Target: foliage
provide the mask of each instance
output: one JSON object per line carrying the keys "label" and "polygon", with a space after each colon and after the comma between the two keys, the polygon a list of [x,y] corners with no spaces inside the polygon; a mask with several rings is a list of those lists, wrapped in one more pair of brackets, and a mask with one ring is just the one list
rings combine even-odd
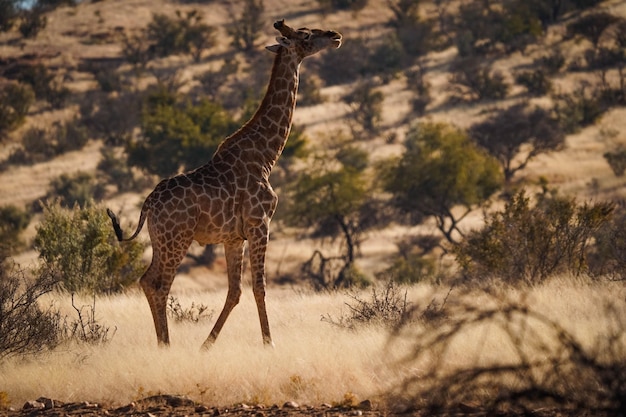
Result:
{"label": "foliage", "polygon": [[372,134],[376,133],[378,129],[378,123],[381,119],[382,110],[383,106],[384,96],[381,91],[376,91],[372,83],[365,82],[357,85],[353,91],[344,97],[344,102],[348,103],[352,110],[351,116],[365,133]]}
{"label": "foliage", "polygon": [[130,140],[134,128],[139,126],[141,117],[142,98],[140,94],[124,91],[114,96],[108,96],[100,101],[94,99],[87,101],[80,107],[81,121],[86,126],[89,131],[91,136],[98,138],[102,138],[107,145],[114,146],[119,146],[125,144]]}
{"label": "foliage", "polygon": [[527,89],[528,93],[534,96],[542,96],[548,94],[552,88],[552,83],[545,71],[539,70],[533,71],[524,71],[517,74],[515,79],[517,83],[523,85]]}
{"label": "foliage", "polygon": [[[414,223],[421,222],[425,216],[435,216],[438,228],[449,242],[454,242],[453,232],[458,232],[458,223],[474,208],[483,203],[502,186],[502,177],[497,160],[469,140],[466,133],[452,126],[445,124],[428,122],[413,125],[407,133],[402,157],[387,160],[379,167],[384,189],[392,195],[391,203]],[[452,211],[457,205],[465,209],[460,216]]]}
{"label": "foliage", "polygon": [[29,225],[31,218],[31,214],[27,211],[19,208],[13,205],[7,205],[0,207],[0,263],[16,249],[21,247],[22,243],[19,237],[20,233]]}
{"label": "foliage", "polygon": [[354,82],[368,72],[368,67],[371,61],[369,52],[371,47],[368,41],[364,38],[357,37],[341,45],[341,53],[333,54],[335,53],[322,54],[319,59],[314,60],[311,64],[318,67],[316,71],[322,79],[326,85],[336,85]]}
{"label": "foliage", "polygon": [[618,177],[623,176],[626,169],[626,149],[621,149],[621,148],[614,151],[610,151],[603,154],[603,156],[607,162],[610,166],[614,174]]}
{"label": "foliage", "polygon": [[5,32],[10,30],[13,26],[15,21],[19,15],[19,11],[17,7],[17,0],[0,0],[0,32]]}
{"label": "foliage", "polygon": [[88,136],[87,129],[76,120],[63,123],[55,122],[51,129],[39,128],[34,127],[29,129],[23,134],[21,146],[12,152],[8,158],[8,162],[14,164],[31,164],[46,161],[54,157],[66,152],[82,149],[88,140]]}
{"label": "foliage", "polygon": [[130,164],[162,177],[171,175],[181,169],[193,168],[207,162],[223,139],[236,129],[235,123],[219,104],[204,99],[196,104],[188,102],[181,102],[178,96],[161,87],[149,94],[144,104],[141,119],[142,136],[136,140],[128,143],[127,150]]}
{"label": "foliage", "polygon": [[4,136],[22,125],[35,97],[32,88],[27,85],[13,82],[5,84],[0,92],[0,140]]}
{"label": "foliage", "polygon": [[521,1],[487,2],[476,0],[461,4],[458,12],[456,43],[460,55],[465,57],[480,54],[497,51],[500,46],[508,53],[516,51],[523,51],[527,45],[535,41],[543,32],[541,21],[535,13],[536,9],[526,1]]}
{"label": "foliage", "polygon": [[100,200],[104,195],[104,189],[103,185],[97,182],[92,174],[80,171],[73,174],[62,174],[58,177],[50,181],[50,185],[49,196],[58,199],[59,204],[65,207],[73,207],[75,204],[81,207],[85,207],[95,200]]}
{"label": "foliage", "polygon": [[363,9],[367,4],[369,0],[317,0],[321,7],[327,11],[344,10],[350,10],[357,11]]}
{"label": "foliage", "polygon": [[115,149],[104,146],[101,150],[101,159],[97,166],[97,171],[102,174],[97,177],[104,177],[106,182],[116,185],[119,192],[137,191],[147,184],[140,179],[136,179],[132,168],[129,167],[126,155],[120,154],[119,149]]}
{"label": "foliage", "polygon": [[146,36],[149,43],[148,51],[151,56],[162,57],[184,53],[190,53],[196,62],[199,62],[202,52],[206,49],[215,45],[214,32],[214,28],[202,22],[203,16],[196,10],[192,10],[183,15],[180,11],[176,11],[176,19],[171,18],[164,14],[157,13],[153,14],[152,20],[148,25],[146,29]]}
{"label": "foliage", "polygon": [[609,27],[620,21],[620,18],[607,12],[595,12],[584,16],[567,25],[567,34],[572,37],[578,35],[585,38],[591,42],[596,49],[599,45],[600,39],[607,29]]}
{"label": "foliage", "polygon": [[394,29],[396,36],[402,47],[404,52],[409,56],[416,57],[426,54],[432,47],[434,41],[433,28],[432,23],[421,18],[419,12],[419,1],[411,0],[393,0],[388,2],[389,7],[392,12],[392,17],[388,24]]}
{"label": "foliage", "polygon": [[612,279],[624,280],[626,276],[626,211],[622,205],[618,205],[614,211],[613,216],[601,225],[594,234],[594,245],[591,249],[588,255],[589,273],[594,276],[607,276]]}
{"label": "foliage", "polygon": [[575,90],[569,93],[558,93],[553,96],[554,105],[553,110],[564,131],[569,134],[578,132],[580,128],[588,126],[596,122],[607,109],[606,104],[603,99],[597,88],[589,89],[589,84],[581,82]]}
{"label": "foliage", "polygon": [[22,14],[22,19],[19,26],[19,30],[24,38],[34,38],[38,35],[40,31],[46,27],[47,23],[47,18],[44,14],[43,8],[37,5],[33,5],[29,10],[23,10],[21,14]]}
{"label": "foliage", "polygon": [[496,100],[505,98],[508,92],[509,86],[502,74],[498,71],[492,72],[489,67],[483,65],[480,60],[474,58],[470,58],[455,62],[452,67],[452,75],[449,82],[457,85],[461,98],[468,96],[470,100]]}
{"label": "foliage", "polygon": [[43,205],[43,220],[37,228],[34,247],[39,253],[41,264],[38,272],[38,276],[52,275],[61,282],[64,289],[74,292],[88,291],[98,293],[119,291],[133,283],[142,273],[144,269],[142,259],[144,244],[134,241],[127,244],[122,248],[118,243],[110,224],[110,220],[103,208],[92,204],[82,208],[76,206],[72,209],[63,208],[59,202]]}
{"label": "foliage", "polygon": [[366,165],[367,155],[355,148],[348,147],[343,149],[343,159],[339,166],[331,167],[321,159],[311,168],[301,173],[298,177],[290,186],[288,191],[290,200],[286,221],[290,224],[305,227],[313,227],[312,236],[317,237],[334,237],[342,233],[345,240],[348,263],[352,263],[355,257],[355,248],[359,243],[359,235],[365,222],[362,211],[368,196],[369,188],[364,175],[362,165]]}
{"label": "foliage", "polygon": [[263,15],[265,11],[264,0],[242,0],[242,10],[240,15],[236,17],[234,11],[231,10],[231,23],[228,27],[228,33],[233,39],[233,46],[239,50],[245,52],[250,52],[255,50],[255,42],[264,25]]}
{"label": "foliage", "polygon": [[15,355],[22,355],[41,352],[54,347],[59,343],[58,332],[59,316],[50,308],[43,310],[39,304],[39,298],[53,290],[56,283],[55,277],[51,274],[43,274],[32,281],[25,278],[25,272],[13,264],[2,262],[0,266],[0,360]]}
{"label": "foliage", "polygon": [[541,154],[561,149],[565,142],[565,135],[556,119],[555,121],[547,110],[537,107],[531,110],[526,103],[521,103],[500,111],[490,118],[471,127],[468,132],[470,137],[479,145],[484,148],[498,160],[503,169],[505,181],[510,182],[515,173],[525,168],[529,161]]}
{"label": "foliage", "polygon": [[436,268],[434,260],[426,257],[421,254],[411,253],[404,256],[395,256],[390,266],[377,275],[381,277],[387,277],[395,282],[406,284],[412,284],[422,282],[435,276]]}
{"label": "foliage", "polygon": [[26,65],[18,72],[16,79],[20,82],[31,86],[35,95],[38,100],[45,100],[55,109],[60,109],[64,107],[71,91],[61,83],[57,78],[56,74],[50,72],[48,68],[42,64]]}
{"label": "foliage", "polygon": [[362,275],[353,265],[364,231],[381,225],[382,210],[377,207],[378,202],[373,198],[373,191],[365,171],[368,166],[367,152],[343,142],[334,152],[334,163],[328,163],[328,154],[319,156],[310,167],[302,171],[294,181],[286,186],[288,195],[285,222],[290,225],[310,228],[310,235],[315,238],[342,238],[342,255],[336,259],[326,257],[319,253],[319,260],[313,255],[307,266],[308,275],[323,287],[331,287],[344,286],[364,282]]}
{"label": "foliage", "polygon": [[407,82],[408,87],[418,95],[412,100],[413,111],[419,116],[424,115],[426,108],[431,101],[430,87],[429,83],[425,79],[425,69],[420,65],[417,70],[410,71],[406,72]]}
{"label": "foliage", "polygon": [[576,200],[544,194],[540,195],[536,206],[531,206],[530,198],[522,191],[512,197],[503,210],[488,215],[483,228],[470,233],[456,249],[457,260],[465,277],[472,280],[499,279],[509,283],[538,283],[556,274],[565,273],[581,274],[587,270],[587,256],[591,237],[608,219],[613,209],[612,203],[577,204]]}

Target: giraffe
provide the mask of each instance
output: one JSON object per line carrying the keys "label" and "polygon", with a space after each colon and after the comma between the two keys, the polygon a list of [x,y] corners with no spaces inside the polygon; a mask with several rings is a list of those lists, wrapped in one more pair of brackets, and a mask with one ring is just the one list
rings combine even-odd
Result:
{"label": "giraffe", "polygon": [[338,32],[303,28],[294,30],[280,20],[273,24],[281,35],[276,38],[277,44],[265,47],[275,55],[267,91],[256,113],[237,131],[222,142],[208,163],[194,170],[162,180],[148,196],[142,206],[138,225],[133,235],[125,239],[116,215],[108,209],[118,241],[128,241],[137,237],[146,220],[153,251],[151,263],[139,281],[150,307],[159,345],[170,345],[166,310],[166,303],[176,271],[194,239],[201,245],[223,243],[227,265],[228,289],[224,306],[202,347],[206,349],[213,345],[229,315],[241,298],[244,248],[247,240],[254,298],[257,306],[264,345],[273,346],[265,300],[265,260],[270,222],[277,206],[277,196],[269,181],[270,173],[284,147],[290,131],[296,102],[300,65],[304,58],[330,48],[340,48],[343,36]]}

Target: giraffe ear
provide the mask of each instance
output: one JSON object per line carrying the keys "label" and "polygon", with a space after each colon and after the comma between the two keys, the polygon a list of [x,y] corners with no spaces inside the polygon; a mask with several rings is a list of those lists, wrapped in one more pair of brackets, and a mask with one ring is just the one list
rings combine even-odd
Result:
{"label": "giraffe ear", "polygon": [[284,37],[276,37],[278,44],[269,46],[266,47],[266,49],[273,53],[278,53],[279,49],[282,47],[288,48],[291,44],[291,42],[288,38]]}
{"label": "giraffe ear", "polygon": [[278,44],[274,44],[276,45],[266,46],[266,48],[267,50],[275,54],[277,54],[279,50],[281,47],[282,46]]}

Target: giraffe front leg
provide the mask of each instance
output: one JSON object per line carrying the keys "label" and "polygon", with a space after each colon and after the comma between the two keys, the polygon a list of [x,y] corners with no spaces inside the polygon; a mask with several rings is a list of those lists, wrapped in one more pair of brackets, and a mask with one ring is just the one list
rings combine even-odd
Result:
{"label": "giraffe front leg", "polygon": [[242,291],[241,286],[243,259],[244,243],[243,239],[237,241],[224,244],[227,265],[228,281],[228,290],[225,304],[215,324],[208,337],[202,345],[202,349],[209,349],[214,343],[218,336],[230,313],[239,302]]}
{"label": "giraffe front leg", "polygon": [[265,271],[265,259],[269,235],[269,228],[263,227],[255,231],[254,236],[250,241],[250,262],[252,275],[253,291],[257,307],[260,323],[263,341],[266,346],[274,346],[271,335],[266,306],[265,297],[266,278]]}

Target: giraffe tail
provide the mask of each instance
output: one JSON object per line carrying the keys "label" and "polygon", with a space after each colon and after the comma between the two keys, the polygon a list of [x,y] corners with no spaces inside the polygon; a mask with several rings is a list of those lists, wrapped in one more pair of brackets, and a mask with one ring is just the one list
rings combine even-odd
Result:
{"label": "giraffe tail", "polygon": [[145,220],[146,216],[145,214],[145,210],[142,209],[140,216],[139,223],[136,230],[132,236],[128,238],[124,239],[123,236],[123,232],[120,225],[119,220],[116,214],[111,210],[107,207],[107,214],[110,218],[118,241],[130,241],[134,239],[139,233],[143,227]]}

